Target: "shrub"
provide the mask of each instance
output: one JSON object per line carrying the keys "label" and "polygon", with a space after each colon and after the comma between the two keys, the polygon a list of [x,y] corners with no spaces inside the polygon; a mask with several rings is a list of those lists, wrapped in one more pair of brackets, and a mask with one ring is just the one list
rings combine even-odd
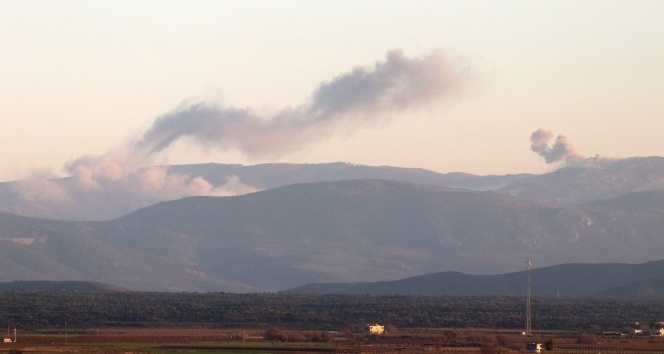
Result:
{"label": "shrub", "polygon": [[334,340],[335,336],[331,332],[323,331],[325,332],[321,332],[320,337],[321,341],[324,342],[331,342]]}
{"label": "shrub", "polygon": [[544,346],[545,350],[550,351],[554,350],[554,343],[553,339],[548,339],[544,344]]}
{"label": "shrub", "polygon": [[576,341],[580,344],[595,344],[599,341],[595,335],[586,333],[581,333]]}
{"label": "shrub", "polygon": [[453,340],[458,338],[459,337],[459,333],[457,331],[453,330],[445,330],[443,334],[450,340]]}
{"label": "shrub", "polygon": [[384,328],[386,333],[395,334],[396,334],[398,330],[397,329],[396,325],[390,324],[384,326],[386,327]]}
{"label": "shrub", "polygon": [[502,348],[494,344],[495,345],[483,345],[481,348],[481,353],[484,354],[500,354],[503,350]]}
{"label": "shrub", "polygon": [[284,342],[288,341],[288,337],[280,330],[276,328],[271,328],[266,331],[265,335],[266,339],[273,341],[280,341]]}
{"label": "shrub", "polygon": [[496,337],[497,341],[503,346],[507,346],[510,342],[510,338],[508,335],[504,334],[498,334]]}

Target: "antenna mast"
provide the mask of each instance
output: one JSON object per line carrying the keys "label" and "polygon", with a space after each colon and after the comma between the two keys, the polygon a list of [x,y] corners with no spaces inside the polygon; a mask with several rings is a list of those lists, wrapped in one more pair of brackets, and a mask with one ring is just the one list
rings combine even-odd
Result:
{"label": "antenna mast", "polygon": [[531,327],[531,278],[530,273],[532,264],[530,260],[526,262],[527,264],[527,288],[526,311],[526,325],[525,332],[526,336],[532,336]]}

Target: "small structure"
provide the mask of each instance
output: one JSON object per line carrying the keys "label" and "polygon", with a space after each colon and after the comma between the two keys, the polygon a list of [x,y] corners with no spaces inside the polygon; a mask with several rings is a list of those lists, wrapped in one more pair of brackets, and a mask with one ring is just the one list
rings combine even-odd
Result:
{"label": "small structure", "polygon": [[525,350],[526,352],[531,353],[539,353],[541,352],[543,348],[541,343],[526,343]]}
{"label": "small structure", "polygon": [[626,334],[622,332],[609,331],[605,331],[601,333],[603,335],[601,336],[610,337],[621,337],[626,335]]}
{"label": "small structure", "polygon": [[664,321],[652,321],[650,325],[650,335],[653,336],[664,336]]}
{"label": "small structure", "polygon": [[660,327],[661,328],[652,328],[650,331],[650,335],[653,336],[664,336],[664,328]]}
{"label": "small structure", "polygon": [[379,335],[384,333],[384,326],[377,324],[373,324],[375,325],[368,324],[366,329],[369,331],[369,334],[377,334]]}
{"label": "small structure", "polygon": [[3,343],[15,343],[16,341],[16,328],[14,328],[14,336],[13,340],[10,336],[9,331],[9,327],[8,330],[7,337],[4,337],[3,339]]}

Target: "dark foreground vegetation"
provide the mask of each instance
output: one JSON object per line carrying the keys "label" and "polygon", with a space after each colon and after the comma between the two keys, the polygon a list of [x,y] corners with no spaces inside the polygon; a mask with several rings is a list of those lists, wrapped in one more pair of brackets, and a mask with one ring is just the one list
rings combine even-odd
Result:
{"label": "dark foreground vegetation", "polygon": [[[322,295],[197,293],[166,293],[132,292],[107,293],[55,291],[0,291],[0,320],[9,326],[21,329],[74,328],[115,327],[160,327],[265,328],[276,327],[285,329],[346,331],[368,323],[378,323],[403,328],[488,328],[521,329],[525,322],[525,297],[453,297]],[[664,319],[664,301],[633,301],[602,299],[586,299],[534,298],[532,302],[532,328],[539,330],[581,330],[593,328],[603,331],[619,331],[633,326],[635,322],[645,323]]]}

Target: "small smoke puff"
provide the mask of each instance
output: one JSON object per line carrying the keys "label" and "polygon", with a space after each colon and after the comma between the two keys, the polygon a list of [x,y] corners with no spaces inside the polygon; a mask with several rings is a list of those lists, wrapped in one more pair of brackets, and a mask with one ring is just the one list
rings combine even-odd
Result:
{"label": "small smoke puff", "polygon": [[229,196],[245,194],[257,191],[257,188],[241,183],[237,176],[230,177],[223,185],[215,186],[202,177],[192,177],[184,174],[170,173],[166,167],[154,167],[142,170],[136,173],[141,189],[137,193],[157,199],[175,199],[188,196]]}
{"label": "small smoke puff", "polygon": [[47,178],[20,181],[14,182],[13,189],[17,194],[20,202],[13,206],[12,211],[21,214],[38,215],[44,217],[49,217],[53,214],[53,210],[58,208],[71,202],[71,197],[67,189],[48,179]]}
{"label": "small smoke puff", "polygon": [[531,134],[531,150],[539,153],[545,151],[549,149],[548,143],[554,135],[551,131],[545,130],[541,128]]}
{"label": "small smoke puff", "polygon": [[241,182],[240,178],[234,175],[229,177],[223,185],[213,188],[209,193],[209,195],[214,196],[227,196],[242,195],[259,191],[259,189],[255,187]]}
{"label": "small smoke puff", "polygon": [[215,187],[202,177],[192,177],[188,175],[174,173],[170,173],[167,167],[153,167],[141,170],[136,173],[137,178],[140,182],[140,189],[137,193],[155,198],[174,199],[189,196],[210,196]]}
{"label": "small smoke puff", "polygon": [[100,184],[94,179],[94,173],[91,168],[83,165],[76,165],[71,167],[72,176],[76,184],[83,189],[88,190],[97,189],[101,188]]}
{"label": "small smoke puff", "polygon": [[122,180],[139,169],[152,163],[151,158],[143,152],[127,145],[118,147],[99,156],[84,156],[77,159],[67,165],[66,169],[72,176],[80,187],[87,189],[96,189],[100,188],[100,182],[105,181]]}
{"label": "small smoke puff", "polygon": [[545,158],[545,163],[554,163],[562,161],[569,161],[580,158],[580,156],[575,150],[566,136],[562,135],[557,136],[553,145],[549,145],[549,141],[553,138],[554,134],[550,131],[542,129],[539,129],[531,134],[531,150],[536,153]]}

